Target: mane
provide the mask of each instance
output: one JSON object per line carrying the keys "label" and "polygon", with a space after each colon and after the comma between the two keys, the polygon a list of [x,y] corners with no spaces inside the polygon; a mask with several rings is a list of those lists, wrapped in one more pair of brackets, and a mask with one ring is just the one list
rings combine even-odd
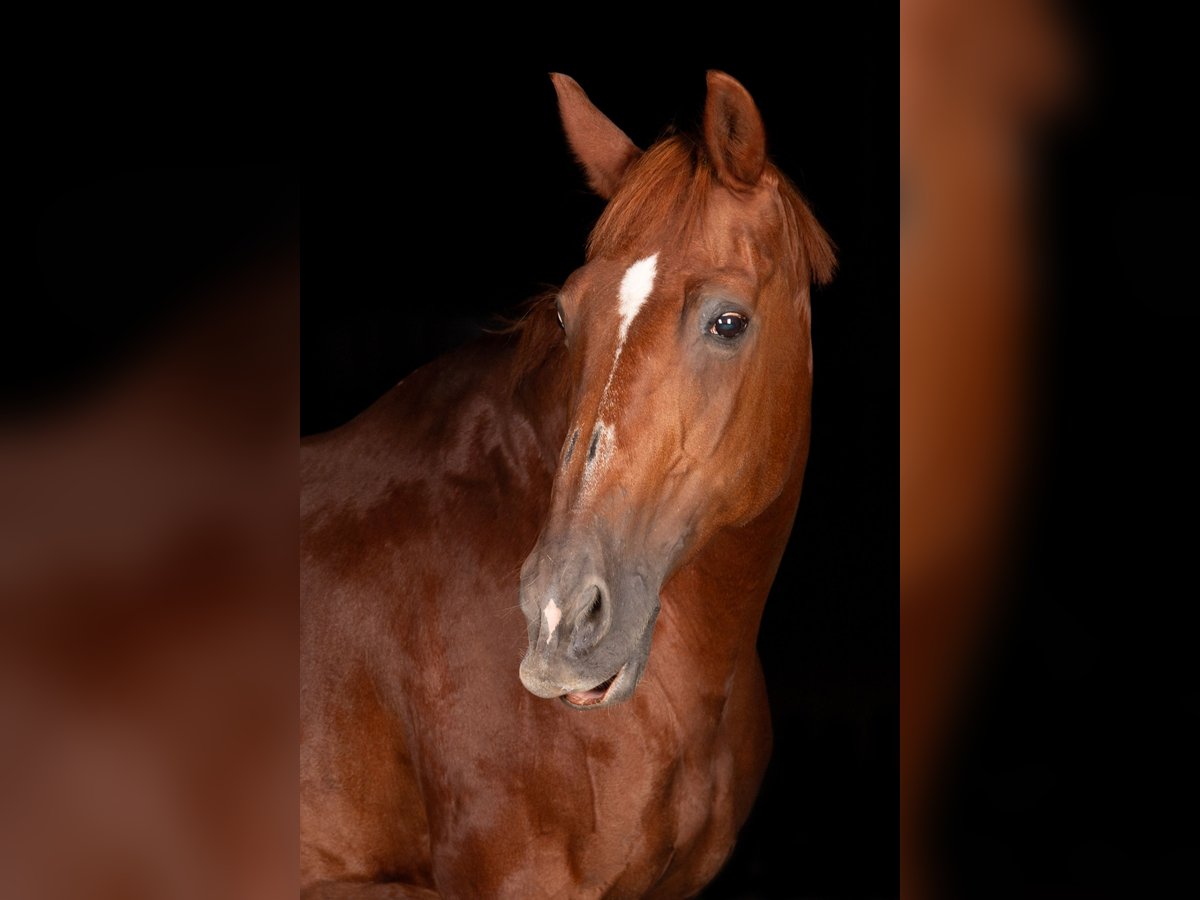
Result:
{"label": "mane", "polygon": [[[656,142],[631,165],[618,189],[602,213],[588,239],[585,258],[589,261],[599,256],[618,256],[631,251],[633,241],[647,230],[669,227],[686,240],[703,225],[708,199],[719,181],[702,142],[686,134],[671,134]],[[812,212],[806,200],[787,177],[768,161],[762,179],[775,187],[781,200],[783,236],[794,268],[790,274],[797,285],[826,284],[832,279],[836,266],[834,245]],[[530,300],[521,317],[503,330],[520,336],[511,381],[514,387],[543,366],[562,341],[555,314],[555,291],[549,291]]]}
{"label": "mane", "polygon": [[509,375],[508,386],[510,392],[516,393],[524,382],[541,370],[549,363],[555,352],[563,346],[563,336],[557,320],[556,303],[558,290],[553,289],[542,292],[526,302],[519,317],[502,323],[497,333],[515,336],[517,345]]}
{"label": "mane", "polygon": [[588,239],[587,258],[619,255],[630,250],[632,241],[648,229],[657,230],[670,225],[686,239],[701,225],[715,176],[700,143],[689,136],[674,133],[655,143],[630,166],[617,191],[601,215]]}
{"label": "mane", "polygon": [[[703,224],[705,208],[718,179],[702,142],[688,135],[671,134],[651,146],[630,168],[616,193],[601,215],[588,240],[587,259],[625,253],[639,233],[669,226],[686,239]],[[775,187],[782,202],[784,238],[795,267],[793,271],[797,284],[827,284],[832,278],[837,265],[832,242],[813,214],[806,200],[792,183],[774,164],[767,162],[763,175],[764,182]]]}

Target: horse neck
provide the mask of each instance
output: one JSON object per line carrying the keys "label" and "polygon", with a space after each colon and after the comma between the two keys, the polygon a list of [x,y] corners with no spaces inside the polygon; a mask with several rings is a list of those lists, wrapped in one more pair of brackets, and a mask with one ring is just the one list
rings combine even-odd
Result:
{"label": "horse neck", "polygon": [[803,453],[779,497],[750,523],[721,530],[696,551],[665,586],[660,620],[685,637],[685,646],[709,660],[714,675],[727,676],[739,660],[755,652],[758,630],[769,592],[788,540],[798,505],[804,469]]}

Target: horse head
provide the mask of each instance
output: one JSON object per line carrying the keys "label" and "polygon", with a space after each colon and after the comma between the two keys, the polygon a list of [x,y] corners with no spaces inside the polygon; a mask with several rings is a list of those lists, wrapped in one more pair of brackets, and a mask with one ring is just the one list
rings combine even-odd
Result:
{"label": "horse head", "polygon": [[718,564],[738,568],[736,545],[717,538],[761,515],[802,471],[807,452],[812,369],[809,329],[809,285],[830,280],[834,266],[833,247],[802,197],[767,158],[762,118],[747,89],[725,73],[709,72],[702,136],[668,135],[643,152],[591,103],[577,83],[562,74],[553,77],[567,139],[595,191],[609,201],[589,239],[586,262],[567,279],[556,299],[571,380],[566,432],[544,527],[521,572],[520,603],[528,624],[528,648],[520,667],[520,679],[531,693],[582,708],[607,707],[630,698],[646,668],[664,584],[697,554],[730,554]]}

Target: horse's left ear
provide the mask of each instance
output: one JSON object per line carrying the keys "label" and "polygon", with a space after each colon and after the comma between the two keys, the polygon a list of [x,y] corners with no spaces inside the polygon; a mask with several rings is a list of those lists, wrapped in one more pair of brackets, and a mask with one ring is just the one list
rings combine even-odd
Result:
{"label": "horse's left ear", "polygon": [[760,114],[748,91],[736,80],[723,72],[711,70],[707,73],[707,96],[704,115],[704,132],[708,153],[722,182],[733,189],[748,189],[757,184],[764,170],[766,158],[765,134]]}
{"label": "horse's left ear", "polygon": [[574,154],[584,169],[590,186],[602,198],[609,199],[631,163],[641,155],[641,151],[628,136],[594,105],[577,82],[568,76],[552,72],[551,77],[556,91],[561,118],[568,141]]}

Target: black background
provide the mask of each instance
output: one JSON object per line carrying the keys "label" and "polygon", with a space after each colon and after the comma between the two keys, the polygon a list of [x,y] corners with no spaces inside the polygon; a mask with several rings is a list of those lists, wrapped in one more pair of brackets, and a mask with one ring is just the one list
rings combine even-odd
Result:
{"label": "black background", "polygon": [[594,57],[567,50],[494,61],[465,60],[405,91],[403,101],[380,115],[388,121],[367,126],[352,113],[350,139],[370,146],[351,166],[337,153],[306,161],[303,254],[303,429],[310,433],[338,425],[360,411],[415,367],[473,335],[547,284],[558,284],[581,263],[585,238],[603,203],[589,194],[562,136],[548,71],[563,71],[578,80],[595,103],[643,147],[672,123],[687,129],[699,124],[707,68],[722,68],[744,82],[761,108],[774,161],[797,182],[839,247],[840,273],[812,299],[815,370],[811,455],[795,530],[765,613],[760,640],[777,737],[773,760],[757,804],[730,862],[705,897],[889,896],[896,891],[897,570],[896,335],[894,20],[864,22],[847,11],[805,9],[806,32],[774,52],[767,46]]}

